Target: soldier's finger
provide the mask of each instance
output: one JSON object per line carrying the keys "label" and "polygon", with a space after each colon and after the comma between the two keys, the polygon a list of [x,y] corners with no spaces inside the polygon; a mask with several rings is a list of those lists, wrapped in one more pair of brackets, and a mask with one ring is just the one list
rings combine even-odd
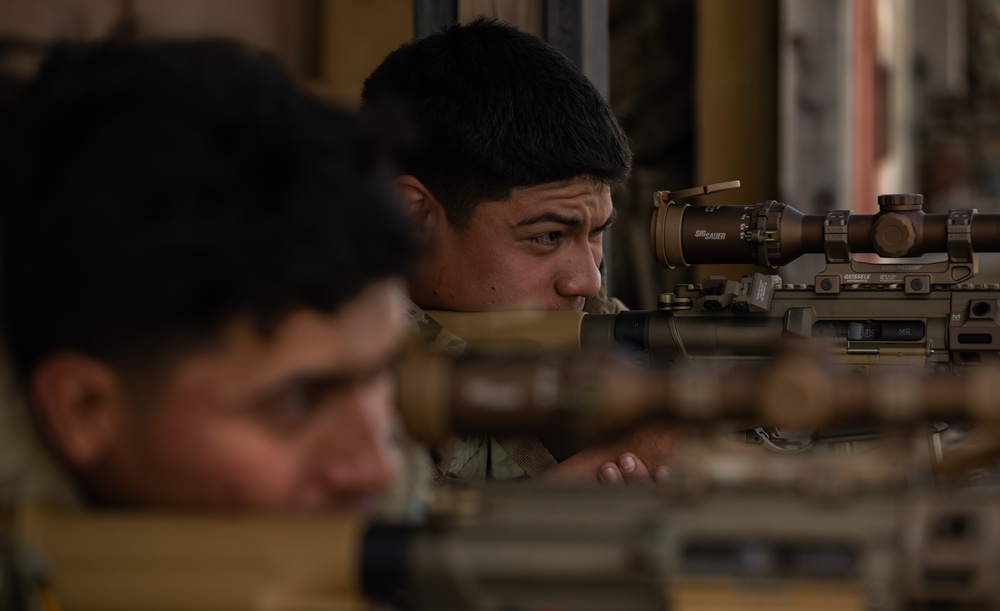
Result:
{"label": "soldier's finger", "polygon": [[618,465],[626,483],[631,485],[640,484],[648,484],[652,482],[652,478],[646,466],[635,454],[629,453],[625,453],[618,459]]}
{"label": "soldier's finger", "polygon": [[655,470],[654,475],[654,479],[657,484],[664,484],[668,482],[670,475],[670,469],[665,466],[660,466]]}
{"label": "soldier's finger", "polygon": [[598,478],[602,484],[617,485],[624,483],[624,478],[617,464],[612,462],[608,462],[601,466],[598,472]]}

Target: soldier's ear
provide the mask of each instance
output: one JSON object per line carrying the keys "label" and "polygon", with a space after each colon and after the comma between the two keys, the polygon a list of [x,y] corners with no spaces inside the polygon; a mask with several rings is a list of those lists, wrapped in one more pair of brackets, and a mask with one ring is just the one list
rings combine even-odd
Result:
{"label": "soldier's ear", "polygon": [[413,175],[401,175],[396,178],[395,183],[398,198],[406,214],[414,223],[415,228],[423,237],[432,232],[443,222],[447,221],[443,206],[423,183]]}
{"label": "soldier's ear", "polygon": [[107,455],[123,427],[126,407],[126,396],[118,376],[103,362],[77,351],[60,351],[47,356],[37,365],[30,379],[30,389],[32,402],[50,442],[71,467],[84,470],[97,466]]}

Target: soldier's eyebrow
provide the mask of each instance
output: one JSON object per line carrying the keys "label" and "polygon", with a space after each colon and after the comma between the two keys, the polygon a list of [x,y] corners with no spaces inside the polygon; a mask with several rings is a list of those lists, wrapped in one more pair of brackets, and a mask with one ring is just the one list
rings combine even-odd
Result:
{"label": "soldier's eyebrow", "polygon": [[[548,222],[552,222],[572,227],[580,226],[584,223],[581,218],[565,216],[557,213],[549,212],[532,217],[527,218],[522,220],[515,225],[518,227],[527,226],[539,223]],[[596,233],[607,229],[615,220],[617,216],[617,210],[613,208],[611,213],[603,224],[593,230]]]}
{"label": "soldier's eyebrow", "polygon": [[611,213],[602,225],[594,229],[591,233],[597,233],[605,230],[609,228],[615,221],[617,217],[617,210],[613,208]]}
{"label": "soldier's eyebrow", "polygon": [[361,367],[334,371],[319,370],[299,372],[268,387],[259,390],[252,395],[248,404],[262,405],[286,395],[298,392],[313,393],[331,392],[370,379],[384,371],[396,368],[402,360],[403,351],[400,347],[376,362]]}
{"label": "soldier's eyebrow", "polygon": [[568,226],[578,226],[583,224],[583,221],[579,218],[564,216],[557,213],[550,212],[527,218],[522,220],[515,225],[521,227],[546,222],[552,222],[562,224]]}

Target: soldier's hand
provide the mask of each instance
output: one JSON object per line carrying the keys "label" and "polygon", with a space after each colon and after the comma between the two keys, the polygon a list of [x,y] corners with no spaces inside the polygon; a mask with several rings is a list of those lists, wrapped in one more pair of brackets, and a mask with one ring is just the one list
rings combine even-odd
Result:
{"label": "soldier's hand", "polygon": [[670,469],[665,465],[660,465],[651,472],[641,460],[632,453],[626,453],[620,457],[618,461],[606,463],[599,468],[598,479],[602,484],[613,485],[627,484],[634,485],[660,484],[665,482],[670,474]]}
{"label": "soldier's hand", "polygon": [[651,423],[639,427],[620,437],[609,442],[583,450],[536,478],[539,481],[585,481],[609,484],[653,484],[657,474],[662,474],[670,462],[679,433],[675,427],[664,423]]}
{"label": "soldier's hand", "polygon": [[621,438],[616,440],[612,445],[621,449],[617,459],[605,462],[598,468],[597,479],[604,484],[653,484],[669,474],[668,466],[674,453],[679,434],[677,429],[664,423],[651,423],[636,428]]}

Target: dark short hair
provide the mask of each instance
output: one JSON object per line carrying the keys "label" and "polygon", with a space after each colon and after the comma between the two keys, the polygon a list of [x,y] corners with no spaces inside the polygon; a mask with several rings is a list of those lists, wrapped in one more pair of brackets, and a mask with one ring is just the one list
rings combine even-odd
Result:
{"label": "dark short hair", "polygon": [[434,35],[403,45],[389,55],[366,80],[362,94],[363,114],[391,124],[412,124],[414,144],[400,144],[399,171],[418,177],[446,208],[450,223],[465,226],[480,201],[506,199],[513,188],[566,180],[583,175],[612,186],[627,179],[632,165],[628,141],[609,104],[576,66],[542,39],[492,19],[479,18],[465,25],[454,25]]}
{"label": "dark short hair", "polygon": [[303,308],[332,313],[376,281],[404,273],[415,250],[409,227],[392,196],[390,172],[355,118],[304,94],[270,57],[228,40],[58,45],[50,50],[37,78],[2,118],[0,131],[0,313],[10,355],[23,377],[48,353],[63,348],[77,349],[114,362],[129,363],[164,346],[215,339],[228,322],[246,316],[264,333],[290,313]]}

